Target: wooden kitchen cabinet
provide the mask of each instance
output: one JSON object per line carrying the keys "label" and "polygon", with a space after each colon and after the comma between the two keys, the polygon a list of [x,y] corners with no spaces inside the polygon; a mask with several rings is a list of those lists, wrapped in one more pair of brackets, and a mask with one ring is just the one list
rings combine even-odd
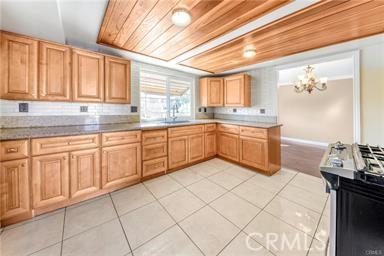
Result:
{"label": "wooden kitchen cabinet", "polygon": [[218,145],[218,154],[223,157],[227,158],[234,161],[239,161],[239,150],[238,146],[239,140],[239,136],[234,134],[225,133],[219,132],[217,141]]}
{"label": "wooden kitchen cabinet", "polygon": [[262,139],[247,137],[240,137],[239,144],[240,151],[239,160],[241,163],[257,168],[264,170],[268,170],[268,142],[266,139]]}
{"label": "wooden kitchen cabinet", "polygon": [[224,77],[224,105],[234,107],[251,107],[251,80],[249,75],[243,73],[241,74],[232,75]]}
{"label": "wooden kitchen cabinet", "polygon": [[224,79],[222,78],[208,77],[204,78],[200,78],[200,105],[206,107],[223,106],[224,90]]}
{"label": "wooden kitchen cabinet", "polygon": [[112,188],[131,184],[140,181],[141,175],[141,143],[134,143],[130,144],[107,147],[102,148],[102,188]]}
{"label": "wooden kitchen cabinet", "polygon": [[178,137],[168,138],[168,155],[169,163],[168,165],[170,169],[174,168],[188,164],[189,158],[189,137],[187,136],[182,136]]}
{"label": "wooden kitchen cabinet", "polygon": [[118,103],[131,104],[131,86],[130,65],[130,61],[124,59],[112,57],[105,57],[105,102],[112,103]]}
{"label": "wooden kitchen cabinet", "polygon": [[100,54],[92,52],[82,50],[78,49],[72,49],[72,72],[73,94],[73,101],[90,102],[102,102],[104,99],[104,56]]}
{"label": "wooden kitchen cabinet", "polygon": [[70,194],[71,198],[92,194],[100,189],[100,150],[97,148],[93,149],[85,150],[71,152],[70,155],[71,160],[70,165]]}
{"label": "wooden kitchen cabinet", "polygon": [[191,163],[200,160],[204,159],[205,156],[204,151],[205,146],[204,143],[204,134],[195,134],[197,135],[193,135],[189,136],[188,147],[189,151],[188,156],[188,163]]}
{"label": "wooden kitchen cabinet", "polygon": [[211,157],[215,156],[217,152],[216,148],[217,146],[216,141],[216,137],[217,137],[215,132],[208,132],[210,133],[205,133],[205,157]]}
{"label": "wooden kitchen cabinet", "polygon": [[45,42],[41,41],[39,44],[39,98],[44,100],[57,101],[71,101],[71,48],[62,45]]}
{"label": "wooden kitchen cabinet", "polygon": [[12,33],[0,32],[1,46],[1,65],[0,69],[1,75],[0,94],[0,98],[14,100],[32,100],[37,99],[38,63],[38,41],[33,39],[13,34]]}
{"label": "wooden kitchen cabinet", "polygon": [[67,201],[69,198],[69,153],[59,153],[57,154],[45,155],[32,158],[32,189],[33,207],[36,208],[50,206]]}
{"label": "wooden kitchen cabinet", "polygon": [[29,174],[29,159],[22,159],[20,160],[15,160],[3,162],[0,163],[0,200],[1,207],[0,216],[0,220],[8,219],[13,217],[17,217],[21,215],[30,215],[31,208],[30,207],[30,197]]}

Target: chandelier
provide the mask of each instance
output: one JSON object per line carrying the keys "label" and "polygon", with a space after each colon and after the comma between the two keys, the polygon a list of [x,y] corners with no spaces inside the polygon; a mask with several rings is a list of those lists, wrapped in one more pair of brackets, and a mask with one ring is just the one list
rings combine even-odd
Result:
{"label": "chandelier", "polygon": [[327,79],[326,77],[318,79],[316,77],[313,71],[315,69],[314,68],[308,65],[304,70],[305,71],[305,75],[300,75],[298,78],[299,80],[295,82],[295,87],[294,85],[295,92],[300,93],[304,91],[306,91],[310,94],[315,89],[320,90],[318,91],[323,91],[327,89]]}

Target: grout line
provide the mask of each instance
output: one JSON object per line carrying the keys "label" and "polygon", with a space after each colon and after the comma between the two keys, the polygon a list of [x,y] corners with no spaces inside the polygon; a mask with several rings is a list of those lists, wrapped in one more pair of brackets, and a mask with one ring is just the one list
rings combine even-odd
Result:
{"label": "grout line", "polygon": [[111,193],[108,193],[109,197],[111,201],[119,222],[124,235],[131,253],[132,255],[132,256],[134,255],[133,252],[132,248],[130,244],[124,228],[122,224],[121,220],[117,211],[116,207],[112,198]]}
{"label": "grout line", "polygon": [[63,222],[62,237],[61,242],[60,255],[62,255],[63,251],[63,245],[64,235],[65,227],[66,213],[67,207],[65,207],[64,210],[64,217]]}
{"label": "grout line", "polygon": [[[175,223],[182,231],[199,250],[202,254],[203,255],[205,255],[201,249],[191,238],[182,228],[179,224],[167,210],[161,203],[157,198],[157,201],[159,204],[170,217]],[[151,239],[143,244],[143,245],[147,243],[153,239],[155,238],[153,238]],[[166,231],[164,231],[159,234],[160,235],[162,234]],[[152,192],[148,189],[151,194]],[[199,210],[203,208],[203,207],[199,209]],[[183,187],[184,189],[186,188],[184,187]],[[198,211],[197,209],[196,213]],[[192,212],[191,216],[193,214]],[[133,252],[132,253],[133,255]]]}

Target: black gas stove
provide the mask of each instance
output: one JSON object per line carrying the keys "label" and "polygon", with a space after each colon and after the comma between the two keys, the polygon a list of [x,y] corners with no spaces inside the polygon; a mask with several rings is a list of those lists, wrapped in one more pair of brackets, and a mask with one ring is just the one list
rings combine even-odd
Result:
{"label": "black gas stove", "polygon": [[320,171],[327,185],[327,190],[331,195],[331,207],[330,252],[329,256],[343,256],[384,255],[384,152],[383,147],[377,146],[354,144],[351,145],[338,142],[329,145],[320,165]]}

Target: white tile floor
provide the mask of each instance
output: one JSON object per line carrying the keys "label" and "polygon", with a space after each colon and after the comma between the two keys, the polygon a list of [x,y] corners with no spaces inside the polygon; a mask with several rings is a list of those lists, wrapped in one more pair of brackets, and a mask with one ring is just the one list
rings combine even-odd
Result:
{"label": "white tile floor", "polygon": [[145,256],[197,255],[244,256],[248,255],[265,256],[319,256],[324,255],[324,247],[329,231],[329,203],[321,179],[284,169],[270,178],[219,159],[214,159],[179,171],[63,209],[5,228],[0,233],[0,256],[35,255],[45,256],[68,255],[140,255]]}

